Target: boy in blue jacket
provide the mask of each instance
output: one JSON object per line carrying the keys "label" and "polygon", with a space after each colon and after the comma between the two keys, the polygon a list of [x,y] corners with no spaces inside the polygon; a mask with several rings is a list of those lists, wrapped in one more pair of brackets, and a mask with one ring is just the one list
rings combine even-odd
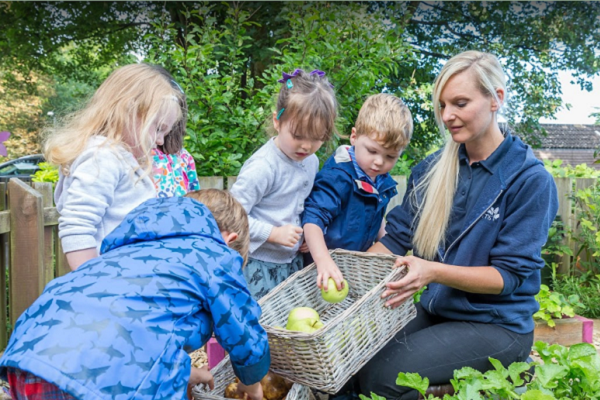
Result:
{"label": "boy in blue jacket", "polygon": [[390,199],[397,194],[396,183],[389,174],[403,150],[408,144],[412,135],[413,126],[411,113],[401,99],[389,94],[378,94],[368,97],[359,112],[355,125],[352,129],[350,138],[351,146],[341,146],[326,162],[321,171],[317,174],[311,194],[306,200],[303,218],[305,241],[318,270],[317,285],[327,290],[329,277],[333,278],[340,291],[342,287],[343,275],[329,254],[328,249],[342,248],[346,250],[365,251],[384,233],[384,223],[383,218]]}
{"label": "boy in blue jacket", "polygon": [[6,351],[0,360],[0,376],[9,381],[13,400],[29,398],[44,399],[183,399],[189,396],[191,387],[201,383],[214,386],[210,372],[192,367],[188,352],[201,347],[214,333],[220,343],[230,355],[234,371],[242,384],[240,390],[247,393],[252,400],[262,400],[262,390],[259,382],[270,366],[270,353],[266,334],[258,322],[261,310],[248,291],[242,271],[249,244],[247,215],[240,204],[227,192],[210,189],[189,193],[187,198],[178,197],[148,200],[132,211],[116,229],[104,239],[100,257],[89,261],[74,271],[49,283],[40,297],[19,318]]}

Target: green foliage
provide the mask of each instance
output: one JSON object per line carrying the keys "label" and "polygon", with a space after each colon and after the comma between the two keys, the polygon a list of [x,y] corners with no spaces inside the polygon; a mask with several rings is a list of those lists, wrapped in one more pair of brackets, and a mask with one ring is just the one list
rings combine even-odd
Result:
{"label": "green foliage", "polygon": [[587,166],[586,164],[580,164],[574,167],[568,165],[564,166],[562,165],[563,161],[561,160],[556,160],[552,161],[548,160],[544,160],[544,165],[547,171],[551,173],[553,177],[566,178],[596,178],[600,177],[600,171]]}
{"label": "green foliage", "polygon": [[421,297],[423,292],[427,289],[427,286],[425,286],[413,294],[413,301],[415,304],[419,302],[420,302]]}
{"label": "green foliage", "polygon": [[[497,54],[509,75],[511,94],[505,115],[518,132],[534,145],[539,117],[552,117],[561,107],[561,89],[556,70],[570,70],[582,88],[591,92],[590,78],[600,71],[596,54],[600,49],[599,2],[365,2],[358,4],[350,2],[248,2],[0,2],[0,19],[3,23],[0,33],[0,66],[10,73],[0,77],[3,85],[20,74],[27,86],[28,94],[38,90],[40,75],[61,84],[73,82],[97,86],[100,71],[135,61],[135,54],[166,65],[184,85],[190,98],[190,144],[203,174],[233,174],[256,147],[265,140],[264,125],[271,112],[276,86],[274,82],[282,70],[318,68],[327,72],[336,86],[341,107],[340,132],[347,135],[365,95],[386,91],[402,96],[414,116],[415,132],[406,153],[409,160],[421,161],[427,151],[440,144],[439,132],[432,119],[431,98],[432,83],[444,60],[463,50],[477,49]],[[56,107],[44,108],[44,115]]]}
{"label": "green foliage", "polygon": [[552,285],[553,289],[563,294],[564,296],[569,297],[573,295],[577,295],[584,308],[575,310],[578,314],[588,318],[600,318],[600,275],[594,275],[590,273],[585,273],[579,276],[569,275],[561,275],[553,274]]}
{"label": "green foliage", "polygon": [[[253,56],[249,51],[254,50],[252,32],[266,27],[252,19],[252,15],[243,3],[225,4],[204,3],[194,8],[182,12],[188,34],[182,38],[182,44],[173,44],[179,31],[174,23],[154,24],[157,34],[147,34],[146,39],[152,43],[147,60],[165,65],[173,73],[188,95],[189,112],[187,148],[196,160],[199,175],[236,175],[243,162],[268,139],[265,131],[271,119],[282,71],[289,72],[297,68],[323,70],[334,84],[340,105],[339,132],[349,132],[364,98],[390,85],[389,75],[397,71],[397,65],[413,57],[411,49],[401,36],[402,21],[389,20],[385,25],[376,15],[367,13],[365,4],[311,3],[285,3],[274,18],[277,23],[272,32],[276,40],[269,49],[263,49],[263,57],[268,57],[268,63],[261,71],[249,70],[248,63]],[[338,136],[329,147],[324,146],[320,154],[322,161],[340,141]],[[398,168],[406,169],[411,162],[405,158]],[[347,17],[340,19],[342,13]]]}
{"label": "green foliage", "polygon": [[554,327],[555,323],[553,319],[559,319],[564,317],[562,316],[573,317],[576,312],[575,310],[584,308],[584,306],[579,300],[579,296],[572,294],[567,297],[563,294],[555,291],[551,291],[547,285],[541,285],[540,292],[534,297],[540,306],[540,310],[533,315],[534,319],[545,320],[549,327]]}
{"label": "green foliage", "polygon": [[32,180],[34,182],[49,182],[54,183],[58,182],[59,178],[59,173],[57,167],[47,162],[43,162],[39,164],[40,169],[33,175]]}
{"label": "green foliage", "polygon": [[596,261],[600,254],[600,184],[597,180],[594,185],[579,190],[569,198],[575,203],[575,214],[578,225],[570,237],[575,240],[579,247],[576,253],[578,267],[583,270],[596,274],[600,274],[600,266]]}
{"label": "green foliage", "polygon": [[552,395],[558,399],[566,398],[574,400],[599,398],[600,394],[600,356],[593,345],[585,343],[576,344],[568,348],[556,344],[552,345],[537,341],[534,347],[544,363],[535,366],[535,379],[528,387]]}
{"label": "green foliage", "polygon": [[408,158],[407,154],[404,153],[398,160],[397,162],[390,172],[390,175],[397,176],[409,176],[411,172],[411,169],[414,163],[414,160]]}
{"label": "green foliage", "polygon": [[[576,344],[568,348],[557,344],[551,345],[538,341],[534,346],[544,363],[531,363],[517,362],[510,364],[506,369],[497,359],[488,358],[495,369],[482,373],[469,367],[456,370],[451,382],[455,390],[455,395],[444,395],[443,400],[481,400],[493,398],[506,399],[537,400],[568,399],[574,400],[595,399],[600,397],[600,357],[594,346],[586,343]],[[396,384],[417,390],[427,400],[440,400],[434,395],[424,396],[429,383],[428,379],[415,373],[399,373]],[[535,367],[534,380],[528,372],[531,366]],[[528,384],[523,391],[516,391],[522,384]],[[371,399],[378,400],[379,397],[371,393]],[[361,396],[361,400],[368,400],[366,396]],[[525,376],[525,381],[520,377]]]}

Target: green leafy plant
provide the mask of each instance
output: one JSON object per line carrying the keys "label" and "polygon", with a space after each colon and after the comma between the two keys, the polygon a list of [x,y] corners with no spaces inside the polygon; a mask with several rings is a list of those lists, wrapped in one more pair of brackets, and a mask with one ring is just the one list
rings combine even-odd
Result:
{"label": "green leafy plant", "polygon": [[600,267],[596,261],[600,254],[600,183],[596,182],[594,185],[577,191],[574,195],[570,196],[575,205],[575,213],[578,223],[577,228],[572,233],[571,238],[576,241],[578,248],[575,254],[576,260],[576,267],[583,271],[589,271],[595,274],[600,274]]}
{"label": "green leafy plant", "polygon": [[[490,362],[494,368],[484,373],[469,367],[465,367],[455,371],[451,383],[455,391],[454,395],[445,394],[442,400],[465,400],[504,399],[537,400],[569,399],[573,400],[596,399],[600,397],[600,356],[593,345],[584,343],[574,345],[569,348],[556,344],[552,345],[539,341],[533,346],[543,361],[530,363],[516,362],[504,367],[500,361],[490,357]],[[439,400],[439,397],[425,394],[430,381],[416,373],[399,373],[395,384],[417,390],[427,400]],[[385,399],[371,392],[371,397],[360,395],[361,400],[380,400]],[[529,371],[533,365],[535,373],[532,377]]]}
{"label": "green leafy plant", "polygon": [[412,165],[413,167],[414,160],[410,159],[405,152],[398,160],[395,165],[390,172],[390,175],[397,176],[410,176]]}
{"label": "green leafy plant", "polygon": [[577,295],[584,307],[580,309],[576,309],[577,314],[581,315],[588,318],[600,318],[600,274],[595,275],[589,272],[577,276],[573,275],[553,274],[552,281],[552,288],[568,297],[572,295]]}
{"label": "green leafy plant", "polygon": [[57,167],[47,162],[43,162],[39,164],[40,169],[33,175],[32,180],[34,182],[49,182],[54,183],[58,182],[59,178],[59,173]]}
{"label": "green leafy plant", "polygon": [[560,319],[564,317],[574,317],[576,308],[583,308],[584,306],[579,300],[579,296],[573,294],[567,297],[566,297],[561,293],[555,291],[551,291],[547,285],[541,285],[540,292],[535,297],[540,306],[540,310],[533,315],[534,319],[546,321],[549,327],[553,327],[556,325],[553,319]]}
{"label": "green leafy plant", "polygon": [[548,171],[555,177],[562,177],[566,178],[570,177],[575,178],[596,178],[600,177],[600,171],[596,170],[593,168],[589,167],[585,164],[580,164],[573,167],[569,165],[562,166],[563,161],[559,159],[551,161],[549,160],[544,160],[544,165],[547,171]]}
{"label": "green leafy plant", "polygon": [[[161,64],[171,71],[188,96],[188,115],[186,147],[195,159],[199,176],[219,175],[224,176],[237,175],[243,162],[269,138],[266,132],[271,119],[282,71],[290,72],[297,68],[323,70],[334,85],[339,105],[338,131],[342,135],[348,133],[366,96],[386,90],[394,92],[406,100],[402,88],[390,86],[390,76],[396,74],[403,63],[414,61],[416,53],[401,35],[406,21],[391,15],[386,23],[382,23],[380,15],[367,12],[368,4],[352,3],[299,3],[291,2],[279,5],[275,20],[257,21],[251,8],[242,2],[214,3],[209,2],[183,6],[181,23],[172,23],[167,15],[164,21],[154,22],[152,31],[144,37],[150,44],[146,59],[150,62]],[[323,161],[343,139],[340,135],[327,146],[323,146],[318,154]],[[264,40],[269,43],[256,54],[255,40],[257,36],[274,38]],[[401,165],[409,165],[408,158]],[[342,12],[345,18],[338,18]]]}

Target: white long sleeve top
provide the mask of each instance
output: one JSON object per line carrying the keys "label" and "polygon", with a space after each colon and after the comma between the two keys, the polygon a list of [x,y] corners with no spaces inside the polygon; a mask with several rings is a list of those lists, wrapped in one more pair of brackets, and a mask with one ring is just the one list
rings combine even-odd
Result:
{"label": "white long sleeve top", "polygon": [[312,188],[319,165],[318,159],[315,155],[311,155],[301,162],[294,161],[284,154],[271,139],[251,156],[244,164],[235,183],[230,190],[232,194],[242,205],[248,214],[250,231],[250,257],[259,260],[276,263],[290,263],[297,254],[301,241],[292,248],[266,242],[273,228],[289,224],[301,226],[300,216],[304,209],[304,203]]}
{"label": "white long sleeve top", "polygon": [[94,247],[99,250],[103,239],[119,224],[129,212],[146,200],[156,197],[156,190],[150,176],[143,176],[143,172],[134,156],[120,145],[107,145],[105,137],[94,136],[90,139],[86,148],[72,163],[68,177],[60,173],[54,196],[56,207],[59,214],[59,236],[65,253]]}

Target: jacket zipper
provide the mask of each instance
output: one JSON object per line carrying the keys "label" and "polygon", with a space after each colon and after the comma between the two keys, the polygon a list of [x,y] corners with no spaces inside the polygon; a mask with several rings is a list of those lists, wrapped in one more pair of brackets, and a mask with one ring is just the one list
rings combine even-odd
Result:
{"label": "jacket zipper", "polygon": [[[498,194],[487,208],[467,227],[451,244],[445,252],[445,256],[442,258],[438,250],[438,255],[440,255],[440,260],[443,264],[447,255],[456,242],[461,239],[464,235],[483,215],[492,207],[504,191],[505,190],[500,190],[499,194]],[[437,294],[437,291],[432,297],[429,303],[429,307],[428,308],[430,313],[432,313],[432,304],[434,299]]]}

